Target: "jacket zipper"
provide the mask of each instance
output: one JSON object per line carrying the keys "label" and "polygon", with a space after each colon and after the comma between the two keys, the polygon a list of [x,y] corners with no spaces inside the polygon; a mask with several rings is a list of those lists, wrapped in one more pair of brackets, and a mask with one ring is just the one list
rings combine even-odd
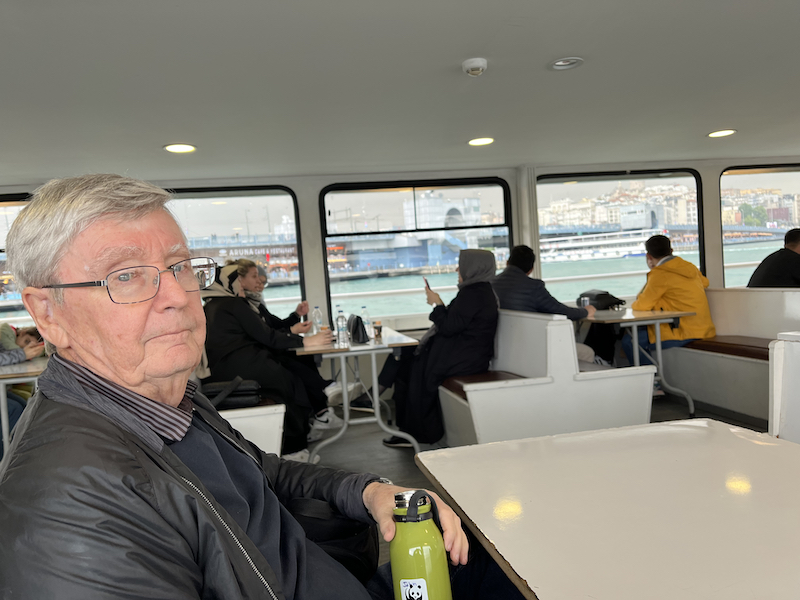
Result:
{"label": "jacket zipper", "polygon": [[263,575],[259,570],[245,548],[230,527],[203,492],[192,482],[181,475],[181,479],[197,493],[206,503],[220,522],[224,527],[232,538],[246,559],[251,568],[258,577],[271,596],[273,600],[279,600],[269,584]]}

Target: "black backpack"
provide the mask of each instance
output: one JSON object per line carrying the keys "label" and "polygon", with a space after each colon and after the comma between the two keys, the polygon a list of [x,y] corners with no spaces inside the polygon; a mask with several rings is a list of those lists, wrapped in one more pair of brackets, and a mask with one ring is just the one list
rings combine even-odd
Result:
{"label": "black backpack", "polygon": [[598,310],[614,309],[622,306],[626,304],[626,301],[618,298],[606,291],[594,290],[595,289],[581,293],[575,303],[580,307],[582,298],[589,298],[589,303]]}

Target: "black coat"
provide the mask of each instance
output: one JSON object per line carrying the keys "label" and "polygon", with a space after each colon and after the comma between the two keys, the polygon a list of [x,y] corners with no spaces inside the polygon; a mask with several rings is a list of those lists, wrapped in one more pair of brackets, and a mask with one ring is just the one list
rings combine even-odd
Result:
{"label": "black coat", "polygon": [[551,314],[561,314],[572,320],[585,319],[589,312],[584,308],[575,308],[566,306],[553,297],[547,290],[542,280],[531,278],[519,267],[511,265],[492,280],[492,285],[498,297],[501,309]]}
{"label": "black coat", "polygon": [[786,248],[782,248],[766,257],[756,269],[748,282],[747,287],[753,288],[758,287],[800,287],[800,254]]}
{"label": "black coat", "polygon": [[398,425],[421,442],[434,443],[444,435],[441,407],[438,401],[438,387],[447,377],[477,374],[487,371],[494,352],[494,341],[498,318],[497,299],[489,283],[483,282],[463,287],[448,307],[436,306],[429,317],[438,331],[415,358],[412,369],[407,401],[398,406]]}
{"label": "black coat", "polygon": [[300,320],[296,313],[284,320],[278,319],[264,309],[257,314],[244,297],[218,297],[209,299],[204,308],[207,321],[206,351],[211,375],[204,382],[230,381],[237,376],[258,382],[263,396],[287,405],[284,426],[283,453],[290,453],[305,448],[309,411],[317,412],[328,405],[323,389],[329,383],[323,379],[309,357],[307,361],[299,360],[290,348],[303,347],[302,337],[290,332],[287,328]]}
{"label": "black coat", "polygon": [[[0,467],[0,598],[75,600],[79,599],[108,600],[122,598],[218,598],[228,600],[270,598],[267,587],[284,598],[275,569],[197,477],[143,421],[134,418],[113,401],[83,386],[63,367],[51,360],[17,427],[8,458]],[[230,427],[201,394],[195,394],[193,409],[241,452],[250,456],[263,472],[269,487],[287,507],[297,498],[322,499],[348,517],[367,523],[371,521],[360,496],[367,482],[378,478],[374,475],[354,475],[332,469],[279,459],[276,455],[266,455]],[[296,560],[298,546],[307,543],[276,522],[269,527],[281,534],[281,547],[287,550],[287,560]],[[355,600],[353,594],[342,593],[333,582],[327,600]],[[306,567],[314,569],[314,564],[299,564],[298,579],[303,578]]]}

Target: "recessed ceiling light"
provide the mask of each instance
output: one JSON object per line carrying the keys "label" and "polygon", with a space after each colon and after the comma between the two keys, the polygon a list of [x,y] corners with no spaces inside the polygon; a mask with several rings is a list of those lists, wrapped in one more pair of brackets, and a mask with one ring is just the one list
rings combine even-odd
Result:
{"label": "recessed ceiling light", "polygon": [[474,146],[480,146],[492,144],[495,140],[492,138],[477,138],[469,141],[469,145]]}
{"label": "recessed ceiling light", "polygon": [[228,203],[225,201],[212,201],[211,204],[214,205],[225,205]]}
{"label": "recessed ceiling light", "polygon": [[164,146],[165,150],[172,153],[190,153],[195,151],[196,147],[192,145],[188,144],[180,143],[171,144]]}
{"label": "recessed ceiling light", "polygon": [[553,61],[548,67],[548,69],[557,71],[562,70],[566,70],[579,67],[583,64],[584,60],[579,57],[566,57]]}
{"label": "recessed ceiling light", "polygon": [[732,135],[736,133],[736,130],[732,129],[721,130],[712,132],[706,135],[711,138],[725,137]]}
{"label": "recessed ceiling light", "polygon": [[576,184],[579,182],[577,181],[566,181],[562,183],[565,185],[569,185]]}

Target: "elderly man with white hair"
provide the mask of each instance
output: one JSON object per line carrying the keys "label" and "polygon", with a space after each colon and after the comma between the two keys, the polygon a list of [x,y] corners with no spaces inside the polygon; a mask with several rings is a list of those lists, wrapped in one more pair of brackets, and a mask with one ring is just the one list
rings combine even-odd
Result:
{"label": "elderly man with white hair", "polygon": [[[22,291],[22,300],[54,354],[17,426],[11,447],[0,467],[0,598],[119,599],[370,598],[391,597],[390,575],[384,566],[366,587],[307,537],[287,508],[297,498],[320,500],[347,517],[367,523],[377,522],[386,541],[394,537],[393,499],[399,488],[373,474],[353,474],[318,466],[287,461],[261,451],[228,425],[188,379],[200,361],[206,327],[198,290],[212,283],[216,267],[211,259],[192,257],[179,227],[165,206],[170,197],[166,191],[144,182],[113,175],[95,175],[52,181],[37,190],[15,221],[7,239],[8,262]],[[440,514],[457,590],[459,573],[471,574],[462,587],[479,589],[475,581],[495,582],[496,565],[471,560],[467,568],[468,543],[457,516],[440,500]]]}

